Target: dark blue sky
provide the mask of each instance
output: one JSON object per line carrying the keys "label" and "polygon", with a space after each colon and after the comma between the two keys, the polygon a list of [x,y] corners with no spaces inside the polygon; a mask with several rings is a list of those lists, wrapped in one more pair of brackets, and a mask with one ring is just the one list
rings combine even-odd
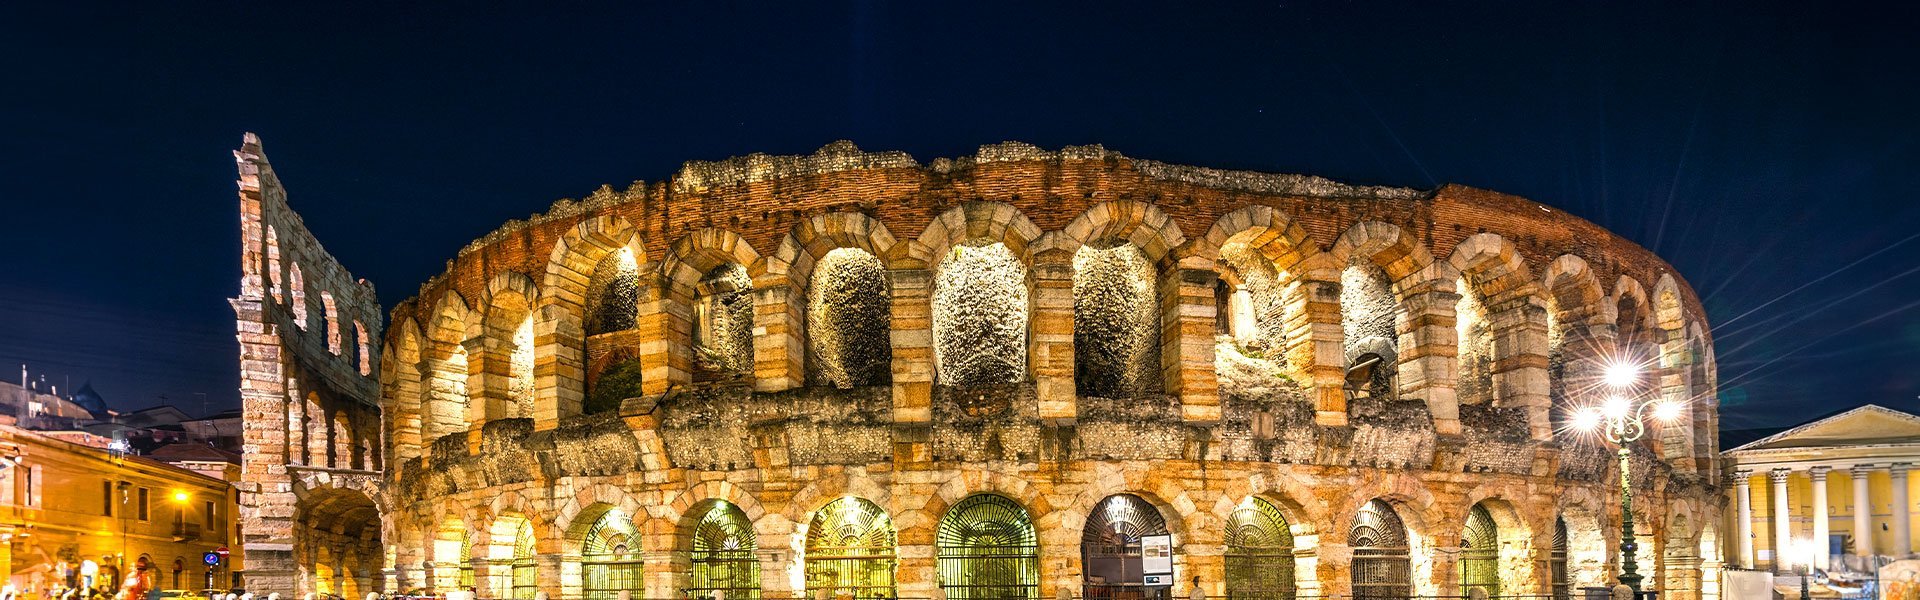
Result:
{"label": "dark blue sky", "polygon": [[375,282],[388,306],[411,294],[469,239],[602,184],[664,179],[683,161],[758,152],[803,154],[837,138],[929,158],[970,154],[978,144],[1018,139],[1047,147],[1098,142],[1133,156],[1210,166],[1318,174],[1350,182],[1430,188],[1448,181],[1520,194],[1591,219],[1666,256],[1703,296],[1718,338],[1725,429],[1781,424],[1867,402],[1920,411],[1920,211],[1909,190],[1920,154],[1920,50],[1909,26],[1920,20],[1863,3],[1736,3],[1679,7],[1614,3],[1268,3],[1211,6],[864,3],[837,5],[694,3],[635,9],[384,6],[315,8],[304,3],[207,2],[81,6],[7,2],[0,15],[0,365],[27,362],[53,379],[91,380],[119,408],[148,406],[163,394],[196,413],[200,391],[218,408],[237,402],[230,298],[237,288],[237,222],[231,154],[243,131],[257,131],[310,228],[352,271]]}

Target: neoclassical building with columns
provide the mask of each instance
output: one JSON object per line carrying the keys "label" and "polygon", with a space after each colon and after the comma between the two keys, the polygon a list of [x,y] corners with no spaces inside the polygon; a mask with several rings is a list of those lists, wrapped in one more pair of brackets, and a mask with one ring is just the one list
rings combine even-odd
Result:
{"label": "neoclassical building with columns", "polygon": [[[380,451],[298,452],[304,382],[263,381],[249,401],[249,441],[280,455],[259,460],[260,490],[293,490],[253,504],[262,519],[287,514],[284,568],[258,578],[335,594],[476,588],[482,598],[567,598],[793,597],[1160,598],[1200,591],[1246,599],[1331,596],[1556,595],[1610,582],[1619,565],[1619,493],[1613,448],[1564,424],[1569,412],[1602,401],[1598,375],[1608,364],[1635,363],[1642,374],[1625,393],[1685,407],[1632,447],[1640,571],[1672,599],[1717,598],[1725,486],[1718,461],[1713,345],[1697,296],[1661,258],[1587,221],[1525,198],[1454,185],[1428,190],[1346,185],[1319,178],[1168,165],[1089,146],[1048,151],[1015,142],[982,147],[974,156],[926,161],[837,142],[811,154],[690,162],[669,180],[596,190],[474,240],[373,330]],[[270,223],[245,237],[254,299],[267,316],[284,313],[285,264]],[[287,200],[255,138],[240,152],[243,199]],[[276,331],[272,318],[241,330]]]}
{"label": "neoclassical building with columns", "polygon": [[1873,404],[1810,421],[1724,452],[1725,464],[1730,471],[1730,565],[1788,571],[1801,568],[1808,559],[1823,569],[1873,571],[1860,557],[1903,557],[1916,553],[1912,532],[1916,512],[1909,472],[1920,459],[1920,417]]}

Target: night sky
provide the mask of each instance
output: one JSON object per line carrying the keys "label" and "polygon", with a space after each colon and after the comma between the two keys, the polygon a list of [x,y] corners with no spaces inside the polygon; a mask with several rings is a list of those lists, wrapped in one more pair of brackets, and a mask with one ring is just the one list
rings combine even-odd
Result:
{"label": "night sky", "polygon": [[601,185],[666,179],[685,160],[809,152],[838,138],[929,159],[972,154],[977,145],[1015,139],[1048,148],[1096,142],[1135,157],[1215,167],[1316,174],[1352,183],[1433,188],[1448,181],[1522,195],[1592,220],[1665,256],[1704,298],[1717,339],[1724,429],[1776,426],[1867,402],[1920,411],[1920,211],[1911,190],[1920,160],[1920,51],[1910,26],[1920,19],[1863,3],[1735,3],[1677,8],[1606,3],[1269,3],[1232,6],[900,2],[839,5],[692,3],[643,12],[517,7],[441,9],[406,3],[316,9],[312,3],[146,3],[91,8],[53,3],[0,4],[0,378],[23,361],[55,383],[91,381],[117,409],[148,407],[164,396],[190,412],[237,405],[236,347],[229,305],[240,277],[233,150],[245,131],[256,131],[309,227],[351,271],[374,282],[387,306],[411,295],[470,239]]}

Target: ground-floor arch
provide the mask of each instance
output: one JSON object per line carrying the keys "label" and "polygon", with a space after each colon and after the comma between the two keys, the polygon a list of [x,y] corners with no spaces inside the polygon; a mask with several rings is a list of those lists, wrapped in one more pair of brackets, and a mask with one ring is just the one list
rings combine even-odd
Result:
{"label": "ground-floor arch", "polygon": [[298,590],[303,593],[329,594],[347,596],[349,591],[357,594],[379,588],[375,575],[378,569],[367,565],[381,565],[384,559],[379,511],[373,500],[358,490],[342,488],[319,488],[305,491],[296,503],[293,536]]}

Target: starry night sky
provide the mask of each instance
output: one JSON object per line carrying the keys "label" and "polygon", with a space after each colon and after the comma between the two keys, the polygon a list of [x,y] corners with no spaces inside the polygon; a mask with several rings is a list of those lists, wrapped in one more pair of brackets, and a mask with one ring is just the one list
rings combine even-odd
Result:
{"label": "starry night sky", "polygon": [[246,130],[257,132],[311,230],[355,273],[376,283],[387,306],[408,296],[472,238],[603,184],[665,179],[685,160],[809,152],[838,138],[927,159],[971,154],[979,144],[1016,139],[1048,148],[1095,142],[1136,157],[1215,167],[1316,174],[1352,183],[1432,188],[1449,181],[1526,196],[1594,221],[1665,256],[1703,297],[1716,333],[1725,429],[1784,425],[1864,402],[1920,411],[1920,207],[1909,190],[1920,158],[1920,48],[1908,26],[1917,19],[1867,4],[1766,2],[1680,6],[1622,3],[1269,3],[1184,6],[1117,3],[706,3],[568,8],[210,2],[87,5],[77,2],[0,5],[0,375],[23,361],[55,383],[90,381],[118,409],[146,407],[166,398],[192,413],[237,405],[236,347],[227,299],[238,291],[238,233],[232,150]]}

